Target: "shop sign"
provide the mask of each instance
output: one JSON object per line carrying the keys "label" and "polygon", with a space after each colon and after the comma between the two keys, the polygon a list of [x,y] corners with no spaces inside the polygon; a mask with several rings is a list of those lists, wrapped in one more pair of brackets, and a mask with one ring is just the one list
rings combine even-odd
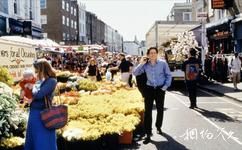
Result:
{"label": "shop sign", "polygon": [[15,43],[2,40],[0,40],[0,46],[1,44],[0,51],[0,59],[1,61],[0,66],[3,67],[7,68],[14,79],[16,81],[22,78],[23,71],[28,68],[32,68],[33,70],[33,63],[36,58],[36,54],[35,49],[31,46],[20,44]]}
{"label": "shop sign", "polygon": [[212,9],[221,9],[228,8],[233,6],[233,0],[212,0]]}
{"label": "shop sign", "polygon": [[218,32],[213,35],[214,39],[223,39],[227,38],[232,34],[228,31],[220,31],[222,32]]}

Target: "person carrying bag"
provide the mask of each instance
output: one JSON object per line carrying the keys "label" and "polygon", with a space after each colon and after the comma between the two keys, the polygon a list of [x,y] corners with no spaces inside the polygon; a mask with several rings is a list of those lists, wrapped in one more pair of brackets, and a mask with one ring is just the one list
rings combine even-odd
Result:
{"label": "person carrying bag", "polygon": [[46,105],[45,101],[47,100],[51,103],[52,97],[53,99],[55,89],[57,84],[56,75],[54,70],[51,66],[46,59],[38,59],[38,60],[34,62],[33,66],[37,75],[37,82],[33,86],[32,95],[33,93],[33,98],[29,100],[30,105],[30,109],[27,127],[25,143],[24,150],[57,150],[57,145],[55,128],[50,129],[45,126],[41,118],[41,113],[46,109]]}

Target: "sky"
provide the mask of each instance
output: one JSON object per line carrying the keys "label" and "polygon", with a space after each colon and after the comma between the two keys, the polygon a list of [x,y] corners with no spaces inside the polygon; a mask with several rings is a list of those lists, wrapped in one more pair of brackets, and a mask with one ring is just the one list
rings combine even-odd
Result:
{"label": "sky", "polygon": [[155,22],[157,20],[165,20],[169,13],[175,1],[176,2],[184,2],[187,0],[78,0],[86,5],[86,10],[95,13],[99,19],[100,19],[110,26],[118,31],[123,37],[125,41],[133,41],[136,34],[138,41],[145,40],[145,35],[149,30]]}

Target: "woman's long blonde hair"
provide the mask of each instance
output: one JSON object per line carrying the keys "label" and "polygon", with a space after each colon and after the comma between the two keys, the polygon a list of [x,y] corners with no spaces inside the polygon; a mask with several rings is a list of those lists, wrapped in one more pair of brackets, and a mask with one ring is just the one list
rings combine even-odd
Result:
{"label": "woman's long blonde hair", "polygon": [[39,59],[35,61],[33,65],[36,71],[39,78],[40,79],[46,78],[45,79],[52,77],[52,78],[56,78],[56,74],[54,70],[51,66],[46,59]]}

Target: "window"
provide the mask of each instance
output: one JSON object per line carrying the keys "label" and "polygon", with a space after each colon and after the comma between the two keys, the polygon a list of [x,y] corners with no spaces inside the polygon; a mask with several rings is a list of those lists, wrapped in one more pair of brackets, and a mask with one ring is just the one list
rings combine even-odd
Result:
{"label": "window", "polygon": [[66,1],[62,0],[62,9],[65,9],[65,2]]}
{"label": "window", "polygon": [[66,20],[66,25],[69,26],[69,18],[66,18],[67,22]]}
{"label": "window", "polygon": [[66,10],[69,11],[69,3],[67,1],[66,6]]}
{"label": "window", "polygon": [[67,38],[66,36],[66,40],[69,40],[69,34],[66,34]]}
{"label": "window", "polygon": [[77,22],[75,20],[75,29],[77,29]]}
{"label": "window", "polygon": [[71,14],[73,14],[73,7],[71,7]]}
{"label": "window", "polygon": [[47,16],[45,15],[41,15],[41,24],[47,24]]}
{"label": "window", "polygon": [[71,28],[73,28],[73,20],[71,20]]}
{"label": "window", "polygon": [[63,40],[66,40],[66,33],[63,33]]}
{"label": "window", "polygon": [[192,13],[190,12],[183,12],[183,21],[191,21],[192,19]]}
{"label": "window", "polygon": [[74,16],[76,16],[76,9],[74,7]]}
{"label": "window", "polygon": [[41,9],[46,9],[46,0],[40,0],[40,5]]}
{"label": "window", "polygon": [[62,16],[62,24],[65,25],[65,16]]}
{"label": "window", "polygon": [[14,0],[14,14],[15,14],[19,13],[17,11],[17,2],[18,1]]}

